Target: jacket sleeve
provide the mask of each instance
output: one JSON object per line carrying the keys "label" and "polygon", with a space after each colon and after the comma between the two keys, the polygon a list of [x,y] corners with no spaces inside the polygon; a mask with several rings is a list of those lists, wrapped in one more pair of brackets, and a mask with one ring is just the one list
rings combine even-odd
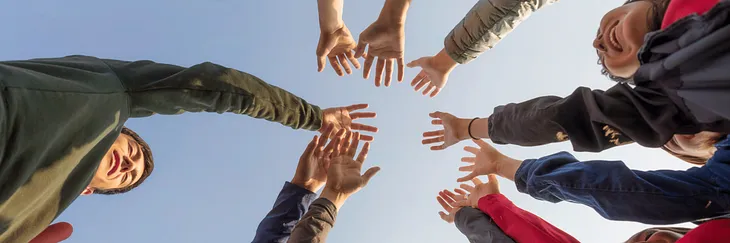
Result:
{"label": "jacket sleeve", "polygon": [[492,217],[497,225],[508,235],[518,242],[566,243],[580,243],[575,238],[537,216],[516,206],[502,194],[491,194],[480,198],[478,203],[479,209]]}
{"label": "jacket sleeve", "polygon": [[528,194],[537,199],[555,202],[565,201],[582,204],[591,207],[603,217],[612,220],[631,221],[649,224],[673,224],[714,217],[730,213],[730,179],[726,176],[730,174],[730,150],[718,150],[713,158],[702,167],[681,171],[666,170],[646,171],[630,170],[622,161],[594,161],[580,162],[568,153],[562,152],[535,160],[525,160],[515,175],[515,181],[518,191]]}
{"label": "jacket sleeve", "polygon": [[273,207],[260,223],[256,231],[253,243],[271,243],[269,242],[284,243],[288,239],[294,227],[306,211],[309,206],[316,198],[317,194],[288,182],[287,181],[277,197]]}
{"label": "jacket sleeve", "polygon": [[334,225],[337,214],[337,209],[335,205],[327,199],[323,198],[319,198],[313,202],[308,211],[302,218],[293,230],[291,236],[287,242],[294,243],[324,243],[330,230]]}
{"label": "jacket sleeve", "polygon": [[585,151],[596,152],[635,141],[645,147],[661,147],[682,127],[691,126],[687,116],[666,96],[649,88],[641,87],[632,88],[625,84],[618,84],[606,91],[597,90],[581,87],[565,98],[554,96],[545,96],[519,103],[513,103],[497,107],[489,118],[489,135],[491,140],[499,144],[514,144],[524,146],[533,146],[570,140],[575,151]]}
{"label": "jacket sleeve", "polygon": [[460,232],[466,236],[470,243],[515,243],[515,241],[504,233],[495,223],[491,217],[478,209],[468,207],[464,207],[455,213],[455,225]]}
{"label": "jacket sleeve", "polygon": [[465,64],[476,58],[482,53],[492,48],[531,14],[541,8],[559,0],[480,0],[474,6],[446,37],[444,42],[446,51],[453,60],[461,64]]}
{"label": "jacket sleeve", "polygon": [[142,117],[156,114],[179,114],[185,112],[230,112],[273,121],[297,129],[318,130],[321,125],[321,112],[319,107],[310,104],[295,95],[275,86],[268,84],[262,80],[250,74],[208,62],[185,68],[173,65],[156,63],[151,61],[140,61],[130,62],[114,60],[103,60],[116,74],[117,78],[122,82],[131,98],[130,108],[132,117]]}

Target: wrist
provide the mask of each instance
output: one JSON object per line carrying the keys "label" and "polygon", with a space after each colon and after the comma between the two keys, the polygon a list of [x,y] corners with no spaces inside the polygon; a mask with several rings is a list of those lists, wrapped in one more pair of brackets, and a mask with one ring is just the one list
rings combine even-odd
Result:
{"label": "wrist", "polygon": [[[459,141],[470,139],[469,132],[469,124],[471,121],[471,119],[457,118],[457,122],[456,120],[457,126],[455,127],[461,128],[456,131],[456,136]],[[472,133],[473,135],[473,130]]]}
{"label": "wrist", "polygon": [[345,25],[343,20],[340,18],[341,19],[322,20],[320,17],[320,31],[323,33],[333,33],[338,30],[342,29]]}
{"label": "wrist", "polygon": [[310,179],[307,180],[299,179],[295,177],[289,182],[292,184],[296,185],[313,193],[315,193],[324,186],[324,183],[323,183]]}
{"label": "wrist", "polygon": [[445,49],[442,49],[441,51],[434,56],[434,68],[443,72],[448,73],[452,71],[458,64],[458,63],[451,58],[448,54]]}
{"label": "wrist", "polygon": [[318,7],[320,30],[323,32],[328,32],[330,33],[345,26],[342,17],[343,1],[339,0],[318,0]]}
{"label": "wrist", "polygon": [[405,24],[408,9],[410,4],[410,0],[386,0],[384,5],[378,18],[379,21],[384,21],[388,23],[392,26],[403,27]]}
{"label": "wrist", "polygon": [[342,206],[346,200],[347,200],[348,196],[342,193],[339,193],[334,191],[327,188],[326,187],[320,195],[320,198],[324,198],[327,199],[335,205],[338,211]]}
{"label": "wrist", "polygon": [[514,159],[506,156],[503,157],[505,158],[499,159],[497,165],[497,169],[496,167],[497,172],[496,174],[502,177],[510,180],[513,181],[515,180],[515,175],[517,171],[521,165],[523,161]]}

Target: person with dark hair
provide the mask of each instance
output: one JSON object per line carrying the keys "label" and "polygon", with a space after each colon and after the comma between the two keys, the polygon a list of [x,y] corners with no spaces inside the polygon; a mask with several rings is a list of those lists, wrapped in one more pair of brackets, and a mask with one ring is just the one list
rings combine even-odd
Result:
{"label": "person with dark hair", "polygon": [[[541,218],[516,206],[500,192],[496,177],[490,174],[488,183],[483,183],[477,178],[472,179],[474,185],[464,184],[459,186],[468,192],[461,191],[458,196],[447,190],[439,194],[439,202],[444,209],[463,208],[459,211],[474,210],[481,214],[473,214],[472,221],[482,223],[472,225],[468,228],[460,229],[469,239],[473,243],[501,243],[524,242],[555,243],[570,243],[579,241],[567,233],[552,225]],[[714,243],[725,243],[730,236],[730,219],[714,219],[701,224],[695,229],[676,227],[653,227],[640,231],[629,238],[625,243],[653,242],[670,243],[689,243],[693,242]],[[493,236],[504,236],[497,239]]]}
{"label": "person with dark hair", "polygon": [[[3,155],[0,170],[0,242],[27,242],[49,224],[81,194],[101,193],[110,194],[125,192],[139,185],[151,172],[153,160],[149,148],[139,136],[122,126],[129,119],[161,114],[173,115],[188,112],[230,112],[268,120],[296,129],[320,131],[328,125],[333,126],[333,133],[342,129],[376,132],[378,128],[358,123],[356,119],[376,117],[375,112],[356,112],[361,109],[368,108],[367,104],[321,109],[290,93],[247,73],[207,62],[189,68],[146,61],[131,62],[82,56],[0,62],[1,107],[0,133],[4,134],[0,153]],[[372,140],[372,136],[362,135],[363,140]]]}
{"label": "person with dark hair", "polygon": [[[471,138],[488,138],[497,143],[531,146],[570,140],[575,150],[596,152],[632,142],[648,147],[662,147],[671,141],[675,134],[690,135],[706,131],[730,134],[730,111],[725,104],[729,103],[726,82],[720,81],[730,79],[730,72],[723,71],[730,61],[726,43],[730,43],[730,5],[730,1],[704,0],[687,0],[659,1],[631,1],[607,13],[602,20],[594,44],[602,63],[611,74],[629,79],[634,86],[623,82],[605,91],[580,87],[567,97],[549,96],[538,97],[521,103],[513,103],[496,107],[491,115],[484,119],[476,118],[458,126],[468,131],[484,131],[471,133]],[[424,133],[424,143],[428,144],[446,141],[443,130]],[[446,122],[443,112],[430,115],[446,126],[457,126]],[[434,148],[447,148],[448,142]],[[701,162],[695,159],[689,159],[694,163]]]}

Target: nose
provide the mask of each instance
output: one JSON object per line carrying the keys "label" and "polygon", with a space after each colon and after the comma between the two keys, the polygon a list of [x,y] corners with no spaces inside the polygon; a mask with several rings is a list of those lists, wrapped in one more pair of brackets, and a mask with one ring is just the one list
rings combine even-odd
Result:
{"label": "nose", "polygon": [[602,43],[602,39],[603,35],[601,34],[600,34],[594,39],[593,44],[593,46],[597,51],[602,53],[607,51],[607,50],[606,46]]}
{"label": "nose", "polygon": [[127,172],[132,171],[135,167],[135,163],[130,159],[126,156],[123,159],[120,170],[120,172],[124,173]]}

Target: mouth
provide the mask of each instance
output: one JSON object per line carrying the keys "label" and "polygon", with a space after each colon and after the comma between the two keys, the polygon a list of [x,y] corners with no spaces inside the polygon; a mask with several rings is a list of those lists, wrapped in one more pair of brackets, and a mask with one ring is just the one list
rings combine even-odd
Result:
{"label": "mouth", "polygon": [[617,33],[617,27],[620,21],[616,21],[608,31],[607,37],[607,46],[608,46],[612,49],[618,52],[622,52],[623,50],[622,46],[618,40]]}
{"label": "mouth", "polygon": [[111,167],[107,174],[109,176],[113,174],[118,170],[120,163],[120,157],[116,151],[111,151],[113,152],[113,156],[112,163]]}

